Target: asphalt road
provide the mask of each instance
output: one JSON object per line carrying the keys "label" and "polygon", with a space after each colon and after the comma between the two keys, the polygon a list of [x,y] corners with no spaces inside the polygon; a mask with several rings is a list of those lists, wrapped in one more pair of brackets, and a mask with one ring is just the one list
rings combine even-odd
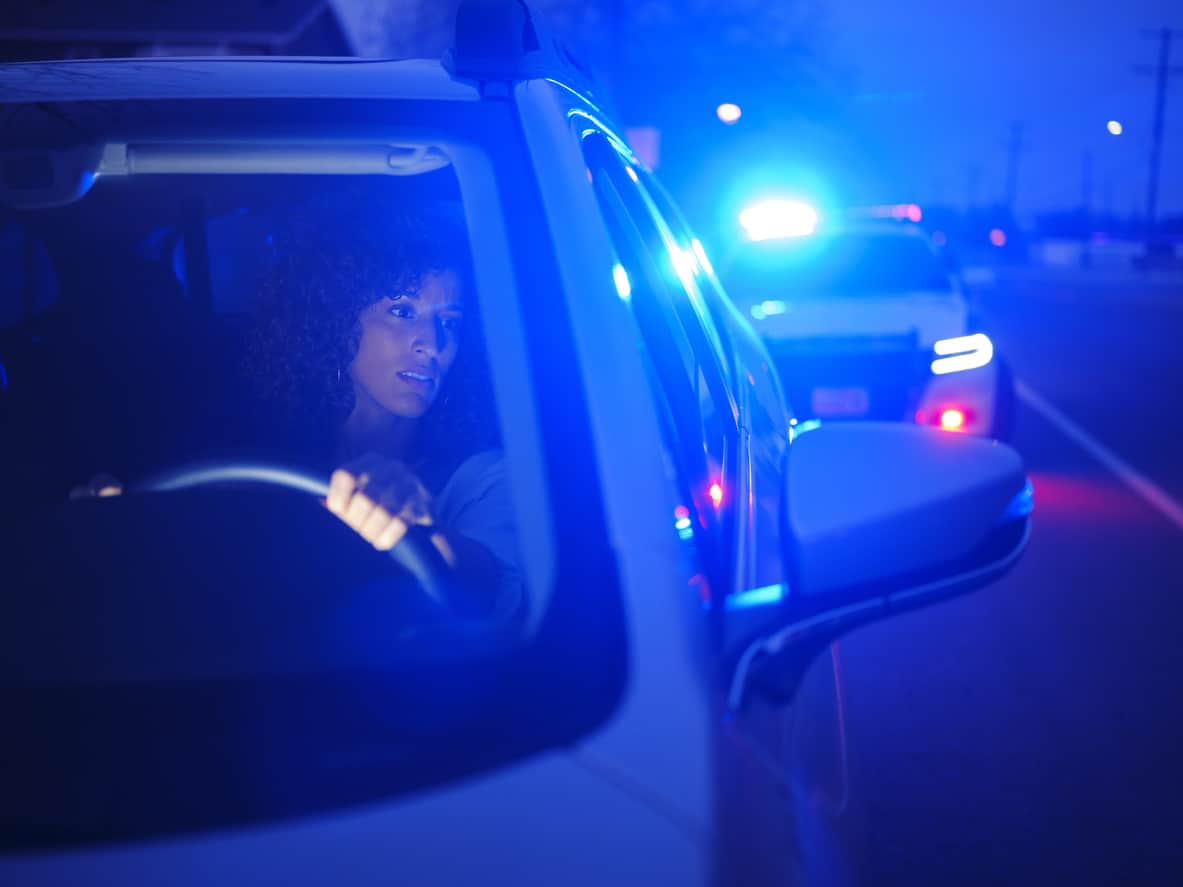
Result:
{"label": "asphalt road", "polygon": [[1183,526],[1169,510],[1183,506],[1183,277],[1138,279],[1126,274],[1039,274],[1011,272],[981,292],[981,306],[995,340],[1029,393],[1020,403],[1015,444],[1026,458],[1037,496],[1031,545],[1021,563],[1003,580],[972,595],[860,630],[842,642],[852,777],[867,798],[868,862],[877,884],[1183,884]]}

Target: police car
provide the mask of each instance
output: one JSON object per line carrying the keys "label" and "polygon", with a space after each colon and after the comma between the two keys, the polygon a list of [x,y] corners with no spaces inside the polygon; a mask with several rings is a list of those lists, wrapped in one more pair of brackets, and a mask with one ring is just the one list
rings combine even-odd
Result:
{"label": "police car", "polygon": [[746,207],[740,215],[743,236],[719,270],[726,284],[767,344],[800,419],[870,419],[908,421],[952,431],[1008,439],[1013,429],[1014,397],[1011,373],[967,301],[958,279],[915,222],[921,219],[920,207],[905,205],[826,215],[810,205],[789,199],[768,199]]}
{"label": "police car", "polygon": [[[856,873],[865,799],[847,771],[834,640],[855,625],[986,585],[1013,565],[1026,544],[1032,501],[1021,458],[1002,444],[905,425],[833,423],[799,434],[767,350],[721,289],[699,244],[582,79],[517,2],[461,3],[453,48],[443,60],[142,59],[35,63],[0,66],[0,281],[0,470],[5,490],[0,560],[0,883],[700,884],[849,883]],[[357,229],[411,204],[446,208],[463,218],[488,380],[500,429],[527,608],[514,626],[428,617],[414,604],[440,576],[440,564],[397,545],[392,559],[364,542],[320,506],[326,477],[252,441],[260,419],[244,395],[241,354],[262,273],[288,220],[313,214]],[[103,469],[128,482],[123,496],[69,499],[70,486]]]}

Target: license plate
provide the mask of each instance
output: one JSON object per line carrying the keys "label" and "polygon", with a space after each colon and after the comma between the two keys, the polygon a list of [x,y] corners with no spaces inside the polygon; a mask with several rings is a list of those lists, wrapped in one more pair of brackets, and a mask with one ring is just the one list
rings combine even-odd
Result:
{"label": "license plate", "polygon": [[811,409],[814,415],[825,418],[844,417],[856,417],[866,415],[869,410],[870,404],[868,390],[859,386],[849,388],[814,388],[811,393]]}

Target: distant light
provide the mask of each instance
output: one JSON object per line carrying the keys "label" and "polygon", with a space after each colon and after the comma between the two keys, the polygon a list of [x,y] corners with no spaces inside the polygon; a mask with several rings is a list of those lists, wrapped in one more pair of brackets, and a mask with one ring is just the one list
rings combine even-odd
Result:
{"label": "distant light", "polygon": [[984,334],[979,333],[941,340],[934,343],[933,350],[937,357],[931,364],[931,372],[936,375],[943,375],[983,367],[991,362],[994,350],[991,340]]}
{"label": "distant light", "polygon": [[625,301],[629,301],[631,296],[631,286],[628,275],[623,266],[618,263],[613,265],[613,276],[617,292],[620,298]]}
{"label": "distant light", "polygon": [[739,215],[739,221],[750,241],[758,241],[807,236],[812,235],[819,221],[817,210],[802,201],[775,199],[759,202],[744,209]]}
{"label": "distant light", "polygon": [[921,221],[922,215],[921,208],[915,204],[897,204],[889,206],[872,206],[868,213],[873,217],[888,217],[898,220],[907,220],[917,223]]}
{"label": "distant light", "polygon": [[1107,128],[1109,133],[1115,136],[1120,136],[1123,132],[1123,126],[1119,121],[1111,120],[1107,124]]}
{"label": "distant light", "polygon": [[942,231],[938,230],[933,232],[932,239],[933,244],[939,247],[947,245],[948,240],[947,235]]}
{"label": "distant light", "polygon": [[961,410],[955,409],[945,409],[940,416],[940,425],[942,429],[949,430],[960,430],[965,425],[965,415]]}
{"label": "distant light", "polygon": [[742,111],[740,107],[733,103],[722,103],[717,107],[716,112],[718,119],[725,124],[731,125],[737,122],[742,116]]}
{"label": "distant light", "polygon": [[720,484],[716,482],[711,485],[709,489],[709,496],[715,508],[717,509],[721,506],[723,498],[723,490]]}
{"label": "distant light", "polygon": [[994,228],[989,232],[989,239],[992,244],[997,247],[1003,247],[1007,242],[1007,238],[1005,233],[1002,229]]}
{"label": "distant light", "polygon": [[766,300],[750,308],[750,315],[757,320],[763,320],[768,317],[785,314],[788,310],[786,303],[780,300]]}

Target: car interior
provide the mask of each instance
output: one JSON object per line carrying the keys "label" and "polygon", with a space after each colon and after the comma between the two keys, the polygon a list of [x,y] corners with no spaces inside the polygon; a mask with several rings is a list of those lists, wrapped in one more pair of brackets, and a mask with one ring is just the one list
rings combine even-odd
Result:
{"label": "car interior", "polygon": [[[324,463],[325,431],[275,410],[257,380],[261,365],[250,360],[250,345],[262,331],[254,315],[259,292],[292,231],[302,229],[317,243],[356,236],[409,208],[455,220],[461,216],[459,190],[452,170],[431,158],[416,175],[223,175],[192,173],[99,177],[82,198],[56,205],[0,209],[0,467],[6,495],[2,514],[17,556],[6,565],[6,585],[69,596],[82,586],[101,598],[103,587],[218,586],[247,593],[265,583],[276,588],[357,587],[390,579],[392,563],[333,518],[307,493],[249,484],[225,484],[156,496],[123,496],[120,501],[73,501],[81,484],[102,473],[130,485],[195,462],[280,464],[326,480],[333,465]],[[474,345],[465,356],[481,364],[470,376],[479,387],[488,382],[482,350]],[[324,541],[329,553],[315,556],[298,543],[311,536]],[[466,315],[476,316],[474,298],[466,298]],[[471,395],[492,402],[490,389]]]}

